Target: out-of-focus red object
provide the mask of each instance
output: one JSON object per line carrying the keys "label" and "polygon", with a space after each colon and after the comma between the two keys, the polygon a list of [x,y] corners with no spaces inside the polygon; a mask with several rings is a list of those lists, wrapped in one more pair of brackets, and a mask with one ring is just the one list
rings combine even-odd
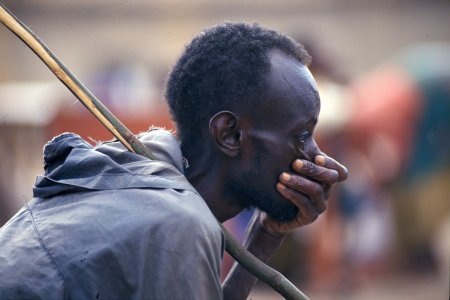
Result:
{"label": "out-of-focus red object", "polygon": [[367,139],[367,135],[377,132],[382,132],[393,138],[396,142],[399,150],[405,155],[406,146],[409,146],[413,133],[413,127],[418,117],[421,105],[420,100],[421,98],[419,89],[404,71],[394,66],[387,66],[372,73],[368,76],[363,78],[353,85],[352,93],[356,100],[354,110],[355,112],[350,122],[350,129],[355,135],[355,139],[363,144]]}
{"label": "out-of-focus red object", "polygon": [[[86,111],[87,112],[78,112],[74,113],[68,110],[61,110],[54,119],[48,126],[48,133],[50,137],[66,132],[74,132],[87,140],[102,141],[113,139],[113,135],[92,115]],[[113,112],[123,124],[135,134],[148,130],[152,126],[163,127],[167,129],[175,129],[170,117],[167,106],[161,103],[160,105],[153,107],[152,111],[144,116],[140,112],[137,117],[134,117],[128,113],[124,114],[119,112]]]}

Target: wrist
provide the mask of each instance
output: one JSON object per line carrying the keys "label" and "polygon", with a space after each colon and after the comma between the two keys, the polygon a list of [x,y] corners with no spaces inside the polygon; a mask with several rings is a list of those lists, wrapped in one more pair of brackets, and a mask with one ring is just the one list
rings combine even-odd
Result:
{"label": "wrist", "polygon": [[257,227],[260,231],[266,235],[274,239],[282,240],[287,234],[287,233],[271,230],[267,223],[267,219],[261,218],[260,216]]}

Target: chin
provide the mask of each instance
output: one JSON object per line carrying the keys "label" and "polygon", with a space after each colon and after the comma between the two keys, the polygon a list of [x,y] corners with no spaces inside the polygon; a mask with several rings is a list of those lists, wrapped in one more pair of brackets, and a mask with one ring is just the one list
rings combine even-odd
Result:
{"label": "chin", "polygon": [[298,212],[298,208],[293,204],[280,196],[261,193],[254,192],[251,195],[247,195],[246,199],[251,201],[247,203],[249,206],[254,207],[268,214],[268,216],[277,221],[284,222],[291,221],[296,218]]}
{"label": "chin", "polygon": [[246,172],[242,172],[240,177],[234,179],[229,181],[227,187],[235,197],[239,202],[242,207],[254,207],[268,214],[274,220],[282,222],[287,222],[293,220],[297,216],[298,208],[292,203],[280,195],[274,188],[270,190],[266,189],[262,189],[260,185],[253,184],[247,180],[248,178],[257,177],[256,175]]}

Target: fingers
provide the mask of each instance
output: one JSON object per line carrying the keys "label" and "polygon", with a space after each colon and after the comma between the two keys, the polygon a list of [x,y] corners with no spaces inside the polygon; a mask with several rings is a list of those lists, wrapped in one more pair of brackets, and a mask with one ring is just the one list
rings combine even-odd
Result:
{"label": "fingers", "polygon": [[348,172],[347,168],[328,156],[322,154],[316,156],[314,162],[298,159],[293,162],[292,167],[295,173],[284,172],[280,175],[277,189],[281,194],[285,198],[291,202],[299,209],[295,221],[288,226],[296,227],[308,224],[316,220],[319,215],[326,210],[326,199],[329,197],[331,189],[337,182],[345,180],[348,176]]}
{"label": "fingers", "polygon": [[299,174],[331,186],[336,183],[339,179],[339,174],[337,170],[323,166],[318,165],[306,160],[297,159],[293,163],[293,169]]}
{"label": "fingers", "polygon": [[300,176],[291,175],[287,173],[282,173],[280,177],[281,186],[278,188],[284,188],[283,197],[286,193],[290,197],[285,197],[289,200],[300,209],[305,208],[311,210],[312,207],[315,212],[319,214],[326,210],[326,206],[325,201],[327,196],[323,187],[319,183],[312,181]]}
{"label": "fingers", "polygon": [[338,162],[332,158],[325,155],[317,155],[315,158],[315,163],[319,166],[320,166],[337,171],[338,175],[338,181],[344,181],[348,176],[348,171],[346,167]]}
{"label": "fingers", "polygon": [[319,202],[319,206],[314,204],[309,197],[295,190],[288,187],[282,183],[278,183],[277,186],[278,191],[287,199],[291,201],[295,205],[298,207],[298,212],[296,218],[297,227],[309,224],[315,221],[318,217],[326,208],[324,201]]}

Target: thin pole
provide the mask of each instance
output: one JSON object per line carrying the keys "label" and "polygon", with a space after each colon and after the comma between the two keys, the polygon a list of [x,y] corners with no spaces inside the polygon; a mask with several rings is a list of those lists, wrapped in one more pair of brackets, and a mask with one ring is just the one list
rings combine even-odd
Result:
{"label": "thin pole", "polygon": [[[43,42],[40,38],[36,35],[1,3],[0,4],[0,21],[30,48],[48,67],[56,76],[83,104],[114,136],[122,142],[129,151],[142,155],[151,159],[155,160],[154,156],[146,146],[132,134],[132,132],[124,125],[72,74]],[[309,299],[280,273],[271,268],[254,256],[239,244],[227,230],[220,224],[226,240],[226,249],[234,259],[255,276],[272,287],[287,299],[298,300]]]}

